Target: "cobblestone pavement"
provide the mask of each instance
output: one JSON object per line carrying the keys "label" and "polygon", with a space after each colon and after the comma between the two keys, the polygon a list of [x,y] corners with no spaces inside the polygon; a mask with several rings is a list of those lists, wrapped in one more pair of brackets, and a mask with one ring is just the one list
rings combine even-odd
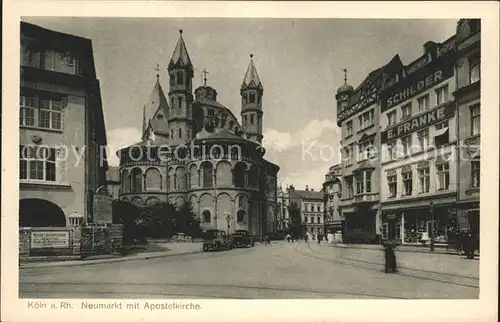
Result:
{"label": "cobblestone pavement", "polygon": [[267,246],[257,244],[255,248],[237,249],[221,252],[199,253],[117,262],[103,263],[85,266],[61,267],[40,267],[24,268],[20,270],[20,297],[41,298],[139,298],[143,299],[190,298],[316,298],[331,299],[410,298],[479,298],[478,260],[468,261],[457,256],[413,253],[397,254],[401,268],[398,274],[387,274],[383,272],[381,250],[340,249],[305,243],[288,243],[279,241]]}

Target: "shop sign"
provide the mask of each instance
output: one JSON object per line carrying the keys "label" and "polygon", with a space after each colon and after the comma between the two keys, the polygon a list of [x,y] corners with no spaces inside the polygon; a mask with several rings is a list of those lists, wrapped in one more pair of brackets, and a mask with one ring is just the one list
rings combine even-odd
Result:
{"label": "shop sign", "polygon": [[69,247],[69,231],[31,231],[31,248],[64,248]]}
{"label": "shop sign", "polygon": [[423,114],[410,119],[407,121],[395,127],[389,129],[381,133],[381,139],[382,143],[393,140],[399,137],[416,131],[422,128],[429,126],[442,120],[450,117],[454,115],[455,108],[453,104],[447,104],[447,105],[438,107]]}
{"label": "shop sign", "polygon": [[[444,65],[439,68],[435,69],[421,77],[416,76],[412,77],[409,72],[415,73],[416,69],[412,67],[412,68],[402,72],[402,78],[398,86],[392,91],[381,98],[381,110],[382,112],[392,107],[421,93],[447,79],[453,75],[453,64],[447,63],[449,64]],[[419,70],[422,66],[418,66]]]}

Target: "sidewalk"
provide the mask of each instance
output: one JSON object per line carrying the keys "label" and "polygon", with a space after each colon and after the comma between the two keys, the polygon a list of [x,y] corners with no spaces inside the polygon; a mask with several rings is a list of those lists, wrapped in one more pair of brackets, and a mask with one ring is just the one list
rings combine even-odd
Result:
{"label": "sidewalk", "polygon": [[156,258],[179,255],[202,252],[202,244],[198,242],[188,243],[177,243],[169,242],[171,243],[154,244],[158,248],[153,252],[137,252],[123,256],[118,257],[114,256],[104,257],[103,256],[89,257],[83,260],[66,260],[46,262],[22,262],[19,266],[20,269],[26,268],[57,267],[62,267],[92,265],[104,263],[120,262],[125,261]]}
{"label": "sidewalk", "polygon": [[[396,246],[396,250],[400,252],[410,252],[443,254],[456,255],[461,255],[458,251],[441,247],[435,247],[434,253],[430,251],[429,247],[414,246],[408,245],[400,245]],[[318,246],[332,247],[345,248],[360,249],[375,250],[381,250],[383,245],[365,244],[327,244],[323,243]],[[477,250],[475,256],[479,257]]]}

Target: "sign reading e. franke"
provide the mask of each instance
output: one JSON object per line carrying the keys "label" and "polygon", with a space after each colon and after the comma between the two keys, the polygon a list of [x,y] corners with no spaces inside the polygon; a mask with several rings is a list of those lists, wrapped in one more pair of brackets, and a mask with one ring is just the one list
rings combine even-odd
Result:
{"label": "sign reading e. franke", "polygon": [[429,111],[423,114],[410,119],[407,121],[399,125],[382,132],[381,135],[381,142],[384,143],[395,139],[399,137],[413,132],[420,129],[431,125],[454,115],[454,105],[450,103],[445,105]]}

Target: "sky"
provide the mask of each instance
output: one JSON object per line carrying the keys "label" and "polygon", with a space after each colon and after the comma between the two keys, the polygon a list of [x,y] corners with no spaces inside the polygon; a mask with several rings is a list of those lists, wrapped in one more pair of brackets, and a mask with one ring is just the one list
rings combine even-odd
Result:
{"label": "sky", "polygon": [[347,68],[347,82],[356,87],[372,71],[386,64],[395,54],[399,54],[405,65],[422,55],[424,43],[428,41],[442,42],[454,34],[457,20],[301,19],[253,19],[231,18],[211,19],[191,18],[186,19],[160,18],[64,18],[30,17],[21,19],[42,27],[92,39],[97,76],[100,81],[109,149],[111,153],[110,165],[119,165],[114,150],[140,141],[142,122],[142,110],[156,81],[156,63],[160,66],[160,82],[167,95],[168,91],[167,67],[179,35],[179,29],[183,29],[183,37],[195,69],[193,89],[201,85],[201,70],[209,71],[207,83],[218,91],[218,101],[240,118],[241,102],[239,91],[251,54],[264,87],[263,106],[263,129],[266,158],[280,167],[277,181],[284,186],[293,184],[296,189],[304,189],[306,185],[319,191],[329,167],[339,162],[340,130],[336,124],[336,89],[345,82],[343,68]]}

